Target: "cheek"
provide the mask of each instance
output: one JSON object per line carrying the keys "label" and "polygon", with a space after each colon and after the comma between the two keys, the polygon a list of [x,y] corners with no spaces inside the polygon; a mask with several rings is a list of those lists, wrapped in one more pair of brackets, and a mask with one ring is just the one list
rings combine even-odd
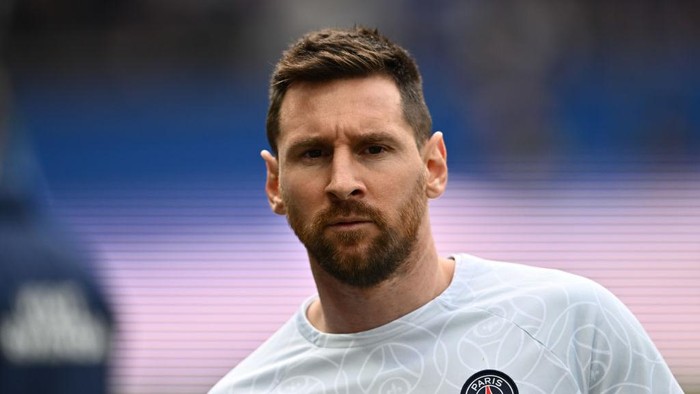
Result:
{"label": "cheek", "polygon": [[319,195],[322,197],[322,193],[318,191],[319,186],[315,184],[312,180],[307,181],[301,180],[299,181],[287,179],[288,181],[280,182],[280,193],[281,197],[288,209],[297,214],[302,214],[311,210],[315,207],[320,206]]}
{"label": "cheek", "polygon": [[377,198],[390,204],[405,200],[414,193],[416,193],[416,184],[420,183],[420,179],[425,177],[423,173],[418,169],[408,169],[404,166],[401,171],[395,171],[381,176],[374,179],[372,187],[373,193]]}
{"label": "cheek", "polygon": [[412,176],[406,176],[406,173],[397,176],[391,180],[387,180],[380,184],[378,191],[381,195],[377,198],[384,206],[388,208],[398,216],[410,205],[414,205],[420,203],[425,200],[427,204],[426,187],[426,177],[424,173],[420,172],[414,172]]}

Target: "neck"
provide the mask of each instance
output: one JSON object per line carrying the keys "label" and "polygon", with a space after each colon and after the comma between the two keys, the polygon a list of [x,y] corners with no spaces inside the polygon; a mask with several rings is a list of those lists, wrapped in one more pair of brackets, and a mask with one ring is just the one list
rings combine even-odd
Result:
{"label": "neck", "polygon": [[312,270],[319,294],[319,300],[313,302],[306,313],[312,325],[322,332],[333,333],[355,333],[375,328],[397,319],[419,308],[438,296],[450,285],[454,271],[454,261],[438,257],[431,235],[428,234],[425,242],[419,243],[406,263],[406,268],[391,278],[371,288],[359,288],[342,283],[322,270],[312,259]]}

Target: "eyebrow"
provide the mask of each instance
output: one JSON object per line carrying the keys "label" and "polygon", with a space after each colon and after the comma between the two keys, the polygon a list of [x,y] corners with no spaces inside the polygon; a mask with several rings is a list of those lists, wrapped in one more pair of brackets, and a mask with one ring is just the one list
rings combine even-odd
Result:
{"label": "eyebrow", "polygon": [[[352,143],[359,144],[384,143],[389,143],[395,145],[399,145],[399,140],[388,132],[374,131],[352,136],[351,139]],[[307,148],[328,146],[333,144],[331,138],[311,136],[313,137],[309,137],[301,138],[291,143],[289,147],[289,151],[297,151],[301,149]]]}
{"label": "eyebrow", "polygon": [[392,145],[396,146],[400,144],[399,140],[395,137],[387,132],[375,131],[361,134],[354,139],[358,140],[361,144],[384,143],[388,143]]}
{"label": "eyebrow", "polygon": [[307,149],[321,147],[326,147],[332,144],[329,139],[321,137],[305,137],[291,143],[289,147],[288,152],[292,154],[296,152],[302,151]]}

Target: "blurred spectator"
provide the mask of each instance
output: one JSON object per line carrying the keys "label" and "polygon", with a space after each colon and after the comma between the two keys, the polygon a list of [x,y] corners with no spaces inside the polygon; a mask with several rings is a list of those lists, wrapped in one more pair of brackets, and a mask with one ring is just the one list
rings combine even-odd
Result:
{"label": "blurred spectator", "polygon": [[37,175],[33,163],[13,129],[10,113],[11,104],[9,82],[0,63],[0,394],[40,393],[107,393],[107,371],[112,321],[110,310],[86,259],[65,233],[51,221],[39,207],[33,180]]}

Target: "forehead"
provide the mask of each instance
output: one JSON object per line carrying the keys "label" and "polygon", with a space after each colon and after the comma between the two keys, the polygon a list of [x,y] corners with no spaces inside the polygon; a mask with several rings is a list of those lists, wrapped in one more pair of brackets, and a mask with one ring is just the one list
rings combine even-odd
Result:
{"label": "forehead", "polygon": [[334,80],[326,82],[301,82],[293,84],[286,93],[280,109],[280,135],[277,143],[282,148],[289,139],[331,133],[348,132],[374,132],[379,131],[405,134],[412,138],[410,126],[406,122],[403,115],[400,93],[394,81],[387,76],[374,75],[367,77]]}

